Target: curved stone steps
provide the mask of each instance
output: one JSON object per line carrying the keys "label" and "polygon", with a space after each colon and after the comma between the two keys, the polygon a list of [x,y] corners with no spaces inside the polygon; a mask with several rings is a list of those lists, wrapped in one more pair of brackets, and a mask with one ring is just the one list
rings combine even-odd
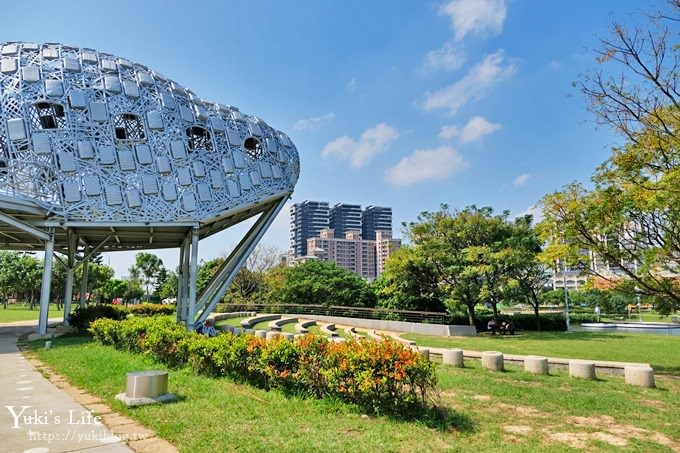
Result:
{"label": "curved stone steps", "polygon": [[262,322],[274,320],[279,319],[281,316],[277,314],[265,314],[263,315],[258,315],[247,318],[241,321],[240,324],[245,328],[251,328],[257,324]]}
{"label": "curved stone steps", "polygon": [[326,335],[332,338],[339,337],[339,335],[337,331],[336,330],[336,325],[332,323],[328,323],[330,324],[321,324],[320,326],[322,334]]}
{"label": "curved stone steps", "polygon": [[285,324],[296,323],[298,322],[298,318],[289,318],[285,317],[287,318],[282,318],[270,321],[268,325],[268,326],[271,331],[280,332],[282,331],[282,326]]}
{"label": "curved stone steps", "polygon": [[317,322],[313,320],[306,320],[302,321],[299,321],[295,326],[295,331],[300,334],[305,334],[309,332],[308,328],[314,325],[317,325]]}

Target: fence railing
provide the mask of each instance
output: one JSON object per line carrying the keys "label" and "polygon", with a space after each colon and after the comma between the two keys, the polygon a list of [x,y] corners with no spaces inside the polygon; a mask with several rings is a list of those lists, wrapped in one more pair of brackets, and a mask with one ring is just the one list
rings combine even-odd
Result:
{"label": "fence railing", "polygon": [[394,310],[357,307],[335,306],[292,304],[219,304],[216,311],[224,312],[241,311],[255,311],[259,313],[303,314],[358,318],[388,320],[433,324],[448,324],[450,319],[450,315],[444,312],[429,312]]}

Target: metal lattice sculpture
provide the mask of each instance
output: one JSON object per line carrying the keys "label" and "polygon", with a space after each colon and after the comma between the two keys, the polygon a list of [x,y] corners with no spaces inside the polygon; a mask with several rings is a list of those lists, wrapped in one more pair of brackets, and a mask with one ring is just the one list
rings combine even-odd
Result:
{"label": "metal lattice sculpture", "polygon": [[202,220],[219,217],[231,208],[259,202],[282,192],[291,192],[298,176],[298,153],[287,136],[255,117],[242,114],[237,108],[201,100],[189,90],[142,65],[104,53],[57,44],[16,43],[2,44],[0,68],[0,194],[30,200],[64,219],[94,222],[130,222]]}
{"label": "metal lattice sculpture", "polygon": [[[82,263],[86,270],[88,257],[97,252],[180,247],[178,318],[191,329],[206,318],[290,195],[299,175],[299,155],[288,137],[256,117],[243,114],[236,108],[199,99],[193,92],[145,66],[105,53],[58,44],[10,43],[0,44],[0,249],[45,250],[39,331],[45,333],[49,299],[52,258],[55,251],[66,256],[67,280],[65,299],[65,321],[69,316],[74,269]],[[260,213],[258,220],[229,256],[202,294],[196,294],[197,251],[199,240]],[[88,290],[84,285],[81,291],[81,305]]]}

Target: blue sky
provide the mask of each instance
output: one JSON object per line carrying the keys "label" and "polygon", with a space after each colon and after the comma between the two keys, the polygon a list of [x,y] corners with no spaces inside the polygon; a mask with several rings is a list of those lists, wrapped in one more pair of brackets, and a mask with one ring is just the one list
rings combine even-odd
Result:
{"label": "blue sky", "polygon": [[[421,211],[438,209],[441,202],[458,209],[472,204],[510,210],[513,216],[528,211],[545,195],[574,180],[586,181],[617,139],[607,128],[598,129],[580,93],[572,85],[586,72],[597,69],[595,50],[614,18],[628,24],[642,7],[648,11],[663,4],[662,0],[463,0],[441,1],[392,0],[206,1],[25,1],[4,3],[0,41],[58,42],[108,52],[146,65],[186,86],[202,98],[239,107],[242,112],[258,116],[289,135],[300,152],[301,175],[291,202],[307,199],[392,206],[396,236],[401,238],[400,223],[415,220]],[[233,228],[201,242],[198,255],[206,260],[227,252],[239,240],[244,228]],[[261,242],[288,249],[288,211],[284,210]],[[118,253],[104,259],[123,277],[134,260],[134,253]],[[177,265],[178,250],[158,251],[169,269]]]}

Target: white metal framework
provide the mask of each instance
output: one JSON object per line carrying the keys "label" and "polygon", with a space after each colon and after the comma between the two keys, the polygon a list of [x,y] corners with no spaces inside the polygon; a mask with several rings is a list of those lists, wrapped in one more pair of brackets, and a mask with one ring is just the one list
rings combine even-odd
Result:
{"label": "white metal framework", "polygon": [[[195,275],[198,240],[261,213],[261,217],[230,260],[229,270],[221,274],[222,281],[230,281],[291,193],[299,175],[299,156],[290,139],[258,118],[241,113],[237,108],[200,99],[190,90],[143,65],[102,52],[52,43],[9,42],[0,45],[0,249],[46,250],[43,298],[48,298],[52,251],[64,255],[69,274],[93,252],[181,247],[180,317],[191,329],[195,320],[205,319],[219,290],[227,287],[222,284],[211,285],[212,293],[196,305]],[[48,299],[41,302],[40,330],[45,331]],[[203,310],[199,315],[192,306]]]}

